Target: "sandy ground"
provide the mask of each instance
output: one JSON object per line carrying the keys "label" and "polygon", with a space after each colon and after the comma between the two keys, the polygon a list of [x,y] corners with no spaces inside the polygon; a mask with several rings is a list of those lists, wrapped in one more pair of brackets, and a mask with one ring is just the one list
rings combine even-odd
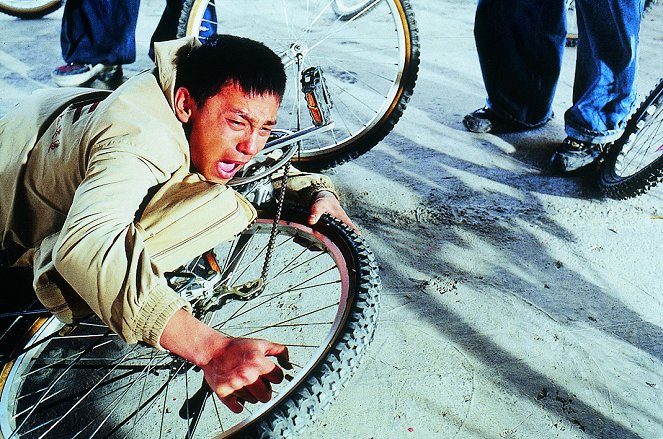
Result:
{"label": "sandy ground", "polygon": [[[368,154],[329,173],[342,190],[349,212],[363,230],[380,263],[384,292],[379,327],[365,363],[338,399],[302,437],[315,438],[663,438],[663,307],[660,282],[663,217],[662,188],[628,202],[602,199],[591,178],[562,178],[549,175],[545,169],[548,156],[564,137],[562,115],[570,102],[575,49],[568,49],[555,104],[556,119],[542,129],[523,134],[497,136],[468,134],[461,124],[462,115],[482,105],[484,92],[472,35],[474,2],[457,0],[430,1],[412,0],[419,26],[422,62],[414,97],[394,132]],[[47,73],[60,62],[57,40],[61,12],[33,24],[0,17],[0,114],[36,87],[53,86]],[[648,91],[659,76],[663,44],[663,7],[657,8],[643,22],[640,79],[640,91]],[[149,1],[141,14],[159,14],[160,1]],[[150,66],[145,56],[126,71],[130,74]],[[146,45],[149,35],[139,35],[139,43]]]}

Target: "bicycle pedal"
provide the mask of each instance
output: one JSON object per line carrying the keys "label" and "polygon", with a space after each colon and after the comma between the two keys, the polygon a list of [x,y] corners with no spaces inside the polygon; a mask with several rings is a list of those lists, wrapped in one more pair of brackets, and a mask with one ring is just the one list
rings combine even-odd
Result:
{"label": "bicycle pedal", "polygon": [[302,72],[301,83],[303,93],[304,93],[311,118],[315,126],[321,126],[325,125],[331,121],[331,116],[330,111],[333,106],[325,80],[322,71],[320,67],[315,66],[309,68]]}

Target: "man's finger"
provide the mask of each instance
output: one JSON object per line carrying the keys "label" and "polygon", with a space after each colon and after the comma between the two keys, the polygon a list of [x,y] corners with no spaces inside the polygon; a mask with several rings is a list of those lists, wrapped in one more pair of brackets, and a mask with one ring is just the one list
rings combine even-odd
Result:
{"label": "man's finger", "polygon": [[220,398],[221,402],[229,408],[232,412],[237,413],[241,413],[243,410],[243,405],[239,402],[237,397],[236,396],[231,394],[230,396]]}
{"label": "man's finger", "polygon": [[284,374],[281,368],[275,365],[274,364],[274,368],[270,371],[269,372],[262,375],[262,378],[272,383],[278,384],[278,383],[282,382],[283,378],[284,378]]}
{"label": "man's finger", "polygon": [[245,387],[248,392],[259,401],[264,403],[270,400],[272,395],[272,388],[269,380],[262,377],[260,377],[257,381]]}
{"label": "man's finger", "polygon": [[247,389],[247,387],[244,387],[240,389],[236,391],[235,391],[233,395],[241,402],[248,402],[254,404],[258,402],[258,398],[252,394],[250,390]]}
{"label": "man's finger", "polygon": [[355,230],[358,234],[362,234],[361,233],[348,216],[344,212],[340,219],[345,223]]}
{"label": "man's finger", "polygon": [[311,225],[316,224],[319,220],[321,216],[320,214],[316,213],[311,213],[309,216],[308,221],[309,225]]}
{"label": "man's finger", "polygon": [[283,345],[272,343],[272,345],[267,349],[265,353],[267,356],[271,356],[276,357],[279,365],[284,368],[288,370],[292,369],[292,365],[289,360],[289,353],[287,347]]}
{"label": "man's finger", "polygon": [[264,350],[265,356],[270,356],[277,357],[285,355],[287,359],[288,354],[288,350],[287,346],[278,343],[270,342],[266,342],[268,343]]}

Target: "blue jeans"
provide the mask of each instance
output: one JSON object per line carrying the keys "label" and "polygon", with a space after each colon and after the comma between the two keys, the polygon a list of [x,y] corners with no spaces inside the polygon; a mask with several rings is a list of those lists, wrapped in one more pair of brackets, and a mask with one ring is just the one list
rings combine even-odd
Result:
{"label": "blue jeans", "polygon": [[[487,106],[506,119],[531,128],[545,124],[552,116],[552,104],[560,72],[566,33],[566,9],[564,0],[478,0],[474,33],[487,96]],[[573,106],[565,112],[565,130],[568,135],[579,140],[600,143],[614,141],[623,131],[625,120],[633,107],[636,97],[635,84],[637,69],[638,40],[643,0],[575,0],[578,23],[578,39],[576,69],[573,88]]]}
{"label": "blue jeans", "polygon": [[67,63],[102,64],[126,64],[134,62],[136,57],[135,34],[140,0],[68,0],[65,4],[61,30],[61,45],[63,58]]}
{"label": "blue jeans", "polygon": [[[68,63],[99,64],[128,64],[135,61],[136,55],[135,33],[140,0],[67,0],[62,20],[61,35],[61,44],[63,59]],[[151,42],[175,39],[183,0],[168,0],[160,21],[153,34]],[[153,59],[153,51],[151,45],[149,55]]]}

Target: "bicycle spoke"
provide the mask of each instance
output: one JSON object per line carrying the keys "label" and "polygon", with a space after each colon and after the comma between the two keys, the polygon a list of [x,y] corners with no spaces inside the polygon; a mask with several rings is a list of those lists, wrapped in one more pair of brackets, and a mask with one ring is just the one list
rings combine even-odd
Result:
{"label": "bicycle spoke", "polygon": [[[97,383],[80,399],[69,409],[65,413],[65,414],[58,418],[58,420],[50,426],[48,430],[39,437],[44,437],[50,432],[59,424],[70,414],[71,414],[78,405],[97,387],[98,387],[99,383]],[[66,368],[62,373],[58,379],[54,380],[49,389],[43,394],[45,395],[52,389],[59,380],[60,377],[64,376],[71,368]],[[26,421],[41,402],[42,397],[35,405],[32,411],[26,417]],[[107,377],[112,373],[113,369],[106,374]],[[124,357],[118,361],[118,365],[125,358]],[[20,430],[20,426],[18,429]]]}
{"label": "bicycle spoke", "polygon": [[251,335],[254,335],[265,330],[281,326],[282,324],[286,323],[318,313],[324,311],[333,307],[337,307],[339,303],[335,303],[324,307],[322,307],[304,314],[299,315],[273,324],[267,325],[255,330],[243,333],[240,337],[247,337]]}
{"label": "bicycle spoke", "polygon": [[[201,312],[201,319],[232,337],[254,335],[283,344],[289,348],[293,369],[285,372],[286,376],[282,383],[272,386],[273,400],[267,403],[243,404],[246,410],[236,415],[223,406],[205,382],[202,371],[177,358],[141,345],[128,346],[96,319],[71,329],[66,335],[51,333],[59,326],[52,319],[40,328],[29,345],[39,346],[18,357],[12,367],[11,381],[0,385],[4,402],[13,401],[3,408],[12,418],[0,421],[3,437],[70,437],[78,439],[85,437],[209,437],[236,430],[242,424],[255,425],[255,418],[272,411],[272,404],[278,404],[304,381],[339,329],[347,321],[348,274],[341,255],[355,253],[340,250],[321,232],[313,232],[310,227],[284,220],[277,225],[279,232],[267,292],[249,301],[227,300],[209,312]],[[249,243],[242,251],[229,250],[230,244],[220,245],[213,252],[233,258],[244,252],[246,260],[239,262],[235,282],[243,282],[260,274],[260,257],[255,258],[256,253],[263,253],[270,234],[270,222],[259,219],[246,236]],[[193,272],[216,277],[206,269],[209,260],[196,258],[187,267]],[[321,221],[331,221],[325,216]]]}
{"label": "bicycle spoke", "polygon": [[661,132],[661,123],[655,122],[662,119],[663,109],[663,105],[660,105],[647,115],[642,129],[637,133],[637,137],[633,140],[631,145],[627,144],[623,153],[624,157],[619,168],[620,175],[627,176],[634,174],[645,167],[650,163],[654,161],[661,152],[661,145],[663,145],[663,136]]}
{"label": "bicycle spoke", "polygon": [[[94,437],[108,421],[113,414],[121,405],[124,396],[128,394],[128,393],[136,382],[141,381],[145,384],[146,382],[146,378],[150,372],[149,370],[144,370],[142,374],[128,383],[118,388],[117,390],[125,390],[114,400],[101,409],[99,414],[92,419],[81,432],[90,427],[107,411],[105,418],[101,421],[97,427],[88,437]],[[97,397],[97,399],[102,399],[115,392],[115,390],[111,392]],[[134,424],[134,426],[138,424]]]}

